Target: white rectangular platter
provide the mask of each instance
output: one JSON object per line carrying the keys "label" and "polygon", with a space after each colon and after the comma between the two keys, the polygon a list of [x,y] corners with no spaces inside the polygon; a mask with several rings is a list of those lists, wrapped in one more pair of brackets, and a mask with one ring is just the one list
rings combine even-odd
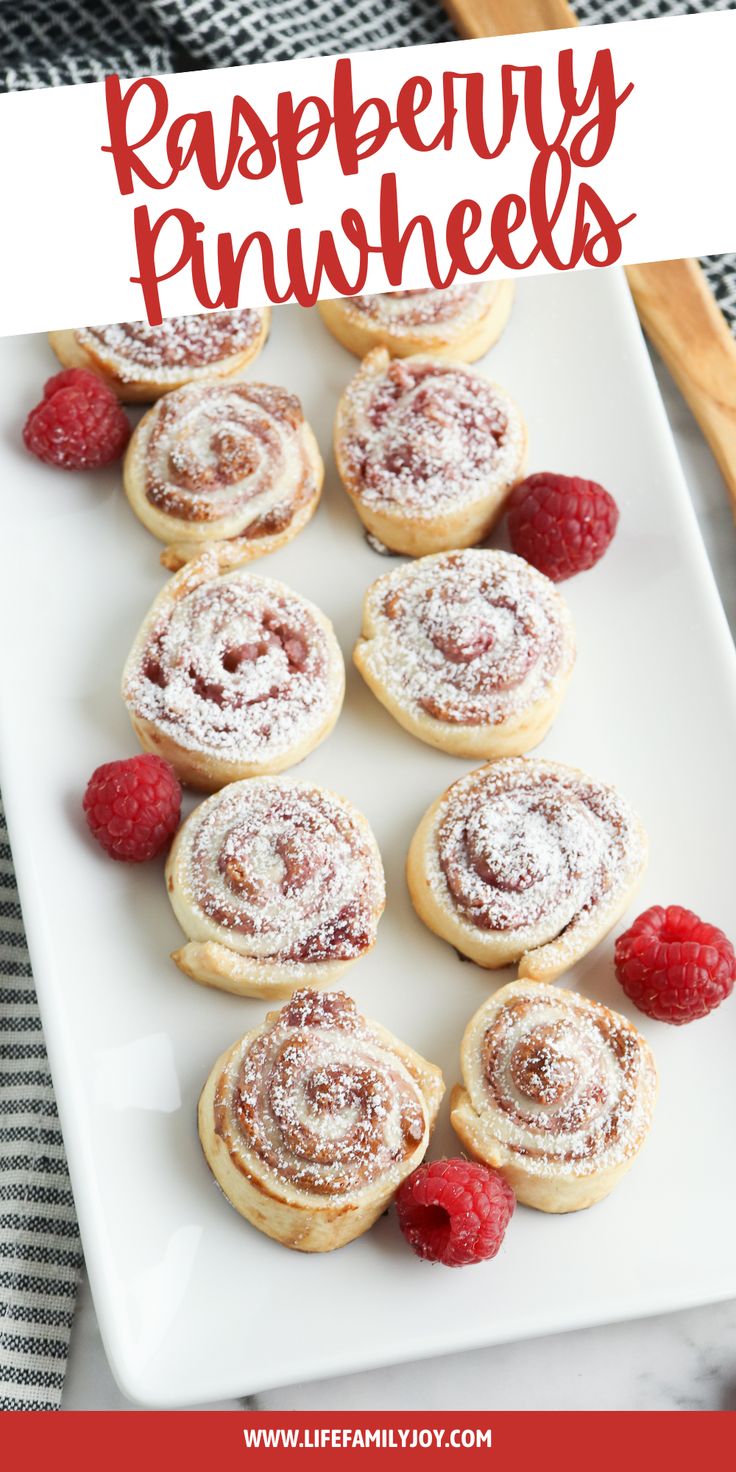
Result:
{"label": "white rectangular platter", "polygon": [[[44,339],[0,342],[3,535],[0,773],[88,1268],[106,1348],[122,1390],[145,1405],[201,1402],[379,1364],[673,1308],[736,1294],[733,1121],[736,1117],[736,1001],[691,1027],[673,1028],[635,1018],[654,1045],[662,1090],[652,1134],[636,1166],[611,1198],[586,1213],[553,1218],[519,1208],[497,1260],[462,1272],[429,1267],[407,1251],[391,1213],[363,1238],[331,1256],[302,1256],[271,1242],[243,1221],[219,1194],[201,1155],[195,1124],[196,1097],[216,1055],[264,1016],[265,1004],[204,990],[183,978],[168,957],[180,934],[167,902],[160,865],[115,866],[91,843],[79,807],[86,780],[96,764],[137,750],[118,691],[121,666],[140,620],[163,579],[157,544],[132,517],[116,470],[87,476],[60,473],[34,462],[20,444],[23,419],[55,365]],[[530,467],[590,475],[612,489],[623,512],[617,537],[599,567],[563,585],[578,626],[579,657],[569,694],[543,751],[617,784],[642,814],[651,837],[651,864],[637,903],[683,903],[736,935],[733,823],[736,812],[736,665],[734,653],[626,287],[619,274],[588,273],[521,283],[511,325],[485,365],[523,407],[530,428]],[[365,586],[392,565],[369,548],[332,465],[331,429],[336,400],[357,363],[329,337],[316,312],[276,310],[271,335],[253,376],[288,386],[301,396],[328,463],[325,497],[313,523],[292,545],[254,568],[285,580],[321,606],[334,622],[348,665],[348,698],[336,730],[299,771],[348,795],[370,818],[386,863],[388,903],[374,952],[347,973],[345,985],[363,1009],[443,1067],[448,1087],[457,1081],[460,1033],[491,987],[512,977],[464,964],[414,917],[404,883],[404,856],[415,825],[432,799],[469,765],[421,745],[392,722],[349,665]],[[624,1011],[609,939],[564,979],[566,983]],[[456,1154],[445,1103],[431,1151]]]}

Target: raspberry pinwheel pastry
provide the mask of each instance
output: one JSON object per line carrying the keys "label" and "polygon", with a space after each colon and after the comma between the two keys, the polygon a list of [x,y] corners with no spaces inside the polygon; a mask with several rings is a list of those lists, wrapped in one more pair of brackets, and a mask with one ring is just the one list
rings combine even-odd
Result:
{"label": "raspberry pinwheel pastry", "polygon": [[441,1072],[382,1027],[362,1017],[345,993],[306,990],[296,991],[289,1002],[224,1053],[214,1066],[199,1101],[199,1131],[204,1153],[215,1178],[234,1207],[264,1233],[290,1247],[307,1252],[328,1251],[342,1246],[367,1230],[388,1205],[401,1183],[423,1159],[444,1090]]}
{"label": "raspberry pinwheel pastry", "polygon": [[83,367],[98,372],[123,400],[132,402],[151,401],[184,384],[206,377],[224,378],[239,372],[257,357],[267,338],[270,321],[270,308],[210,312],[206,314],[172,317],[155,327],[144,321],[118,323],[52,332],[49,337],[51,347],[64,367]]}
{"label": "raspberry pinwheel pastry", "polygon": [[323,478],[323,466],[317,443],[297,398],[283,389],[262,383],[197,381],[165,395],[143,416],[130,441],[124,467],[124,485],[133,510],[147,528],[169,546],[160,559],[173,570],[200,553],[209,541],[231,541],[234,560],[241,561],[271,552],[292,539],[307,524],[318,504]]}
{"label": "raspberry pinwheel pastry", "polygon": [[354,661],[374,694],[403,727],[432,746],[461,756],[490,758],[523,753],[543,740],[559,708],[575,662],[575,643],[571,615],[553,583],[521,559],[501,551],[474,549],[438,554],[400,565],[377,580],[368,590],[364,603],[362,635],[354,651]]}
{"label": "raspberry pinwheel pastry", "polygon": [[123,673],[122,693],[134,728],[143,746],[170,761],[181,781],[210,792],[245,777],[279,772],[301,760],[330,733],[340,712],[344,691],[344,663],[330,622],[320,610],[285,585],[238,568],[222,572],[217,548],[212,548],[172,577],[153,603],[137,635]]}
{"label": "raspberry pinwheel pastry", "polygon": [[474,771],[454,783],[428,810],[412,840],[406,870],[415,911],[429,928],[482,967],[497,968],[518,961],[518,976],[536,981],[553,981],[593,948],[621,917],[646,866],[647,840],[639,819],[619,793],[574,768],[540,758],[505,758]]}
{"label": "raspberry pinwheel pastry", "polygon": [[562,1213],[586,1208],[605,1197],[630,1168],[648,1133],[657,1094],[657,1073],[649,1045],[626,1018],[585,997],[553,986],[519,981],[501,988],[480,1008],[465,1030],[461,1053],[464,1086],[455,1086],[451,1098],[451,1123],[471,1156],[501,1171],[520,1202],[546,1212]]}
{"label": "raspberry pinwheel pastry", "polygon": [[478,359],[497,341],[507,323],[512,304],[514,288],[512,281],[480,282],[467,281],[442,289],[414,289],[322,301],[317,304],[326,325],[337,340],[360,358],[377,346],[385,347],[394,358],[423,353],[442,354],[445,358],[469,363]]}
{"label": "raspberry pinwheel pastry", "polygon": [[391,550],[415,556],[473,545],[486,537],[500,514],[508,494],[523,474],[527,437],[522,416],[505,391],[474,370],[439,357],[421,356],[391,361],[386,349],[378,348],[369,353],[339,402],[334,437],[336,460],[341,479],[367,531]]}
{"label": "raspberry pinwheel pastry", "polygon": [[197,807],[178,832],[166,868],[167,888],[175,914],[190,940],[172,956],[182,971],[201,983],[241,995],[284,997],[303,985],[329,986],[350,964],[371,950],[386,897],[381,857],[367,820],[345,799],[321,787],[288,779],[260,778],[229,785]]}

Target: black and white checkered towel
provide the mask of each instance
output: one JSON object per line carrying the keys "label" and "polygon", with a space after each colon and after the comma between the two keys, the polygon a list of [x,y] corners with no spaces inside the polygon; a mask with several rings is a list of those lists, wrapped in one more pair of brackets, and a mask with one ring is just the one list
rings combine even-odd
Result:
{"label": "black and white checkered towel", "polygon": [[[73,1202],[26,945],[12,862],[0,803],[0,1254],[0,1409],[59,1408],[81,1255]],[[126,0],[124,6],[113,0],[0,0],[0,90],[28,89],[102,79],[109,71],[132,75],[289,59],[298,56],[452,40],[455,34],[438,0]],[[583,23],[607,22],[736,7],[736,0],[576,0],[576,12]],[[736,323],[736,257],[720,257],[704,262],[715,292],[732,322]]]}

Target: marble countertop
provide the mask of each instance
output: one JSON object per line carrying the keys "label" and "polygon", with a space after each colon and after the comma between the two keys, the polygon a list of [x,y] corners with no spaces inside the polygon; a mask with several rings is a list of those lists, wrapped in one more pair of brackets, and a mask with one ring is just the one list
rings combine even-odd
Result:
{"label": "marble countertop", "polygon": [[[639,1321],[589,1329],[281,1389],[243,1400],[224,1402],[206,1409],[253,1410],[467,1410],[659,1410],[663,1409],[736,1410],[736,1300]],[[723,481],[692,416],[660,363],[654,364],[707,549],[732,630],[736,633],[736,531]],[[78,1297],[62,1410],[135,1409],[117,1388],[106,1360],[87,1283],[83,1276]]]}

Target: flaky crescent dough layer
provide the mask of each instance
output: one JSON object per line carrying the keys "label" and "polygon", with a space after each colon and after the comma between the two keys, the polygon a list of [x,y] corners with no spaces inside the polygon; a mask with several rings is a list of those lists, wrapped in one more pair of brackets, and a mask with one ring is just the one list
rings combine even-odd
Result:
{"label": "flaky crescent dough layer", "polygon": [[143,416],[131,438],[124,462],[124,486],[132,508],[147,529],[168,545],[160,560],[173,571],[198,555],[212,541],[228,541],[233,563],[254,559],[287,544],[309,521],[318,504],[325,472],[318,446],[298,399],[280,387],[245,381],[224,382],[208,380],[187,385],[164,396]]}
{"label": "flaky crescent dough layer", "polygon": [[492,969],[519,962],[518,977],[549,983],[564,973],[603,938],[623,914],[644,871],[647,857],[646,835],[638,816],[615,790],[564,764],[521,756],[491,763],[456,781],[428,810],[413,837],[407,860],[407,881],[416,912],[429,928],[479,965]]}
{"label": "flaky crescent dough layer", "polygon": [[471,363],[482,357],[499,338],[507,323],[513,302],[514,285],[509,282],[466,283],[440,290],[435,289],[400,291],[376,295],[321,301],[317,306],[328,329],[343,346],[362,359],[375,346],[385,347],[393,358],[423,353],[441,354],[449,360]]}
{"label": "flaky crescent dough layer", "polygon": [[462,1039],[461,1060],[464,1085],[452,1089],[450,1122],[470,1155],[503,1173],[520,1202],[546,1212],[560,1213],[581,1210],[604,1198],[630,1168],[648,1133],[657,1096],[657,1072],[648,1044],[626,1018],[585,997],[548,985],[521,980],[499,989],[472,1018]]}
{"label": "flaky crescent dough layer", "polygon": [[270,307],[169,318],[157,327],[144,322],[130,322],[56,331],[49,334],[50,345],[63,366],[91,369],[101,375],[122,401],[149,402],[182,385],[207,377],[225,378],[240,372],[257,357],[267,338],[270,324]]}
{"label": "flaky crescent dough layer", "polygon": [[527,430],[520,412],[507,393],[476,370],[439,356],[423,355],[392,361],[384,347],[371,350],[339,401],[334,432],[335,457],[341,480],[368,532],[393,551],[417,556],[476,545],[490,533],[512,488],[523,475],[527,446]]}
{"label": "flaky crescent dough layer", "polygon": [[297,763],[328,735],[340,714],[344,692],[344,665],[331,623],[317,607],[280,582],[256,576],[243,567],[229,568],[227,545],[219,544],[185,566],[163,587],[140,627],[123,672],[122,693],[134,729],[144,748],[170,760],[181,780],[208,792],[243,778],[277,773]]}
{"label": "flaky crescent dough layer", "polygon": [[216,1061],[199,1100],[198,1123],[203,1151],[216,1180],[235,1209],[262,1232],[289,1247],[306,1252],[332,1251],[364,1233],[382,1213],[407,1175],[421,1163],[445,1088],[440,1071],[378,1024],[363,1018],[345,994],[303,990],[227,1051]]}
{"label": "flaky crescent dough layer", "polygon": [[426,557],[391,570],[369,587],[364,600],[362,632],[354,651],[354,661],[372,692],[402,727],[427,744],[453,754],[475,758],[493,758],[524,753],[543,740],[559,708],[571,676],[575,657],[575,640],[571,616],[562,596],[548,579],[521,559],[501,551],[471,549]]}
{"label": "flaky crescent dough layer", "polygon": [[243,996],[287,997],[300,986],[331,986],[347,967],[372,949],[385,901],[384,873],[376,841],[365,817],[344,798],[316,785],[287,778],[253,778],[226,787],[195,809],[176,835],[166,866],[167,892],[177,918],[189,940],[172,957],[181,970],[198,982]]}

